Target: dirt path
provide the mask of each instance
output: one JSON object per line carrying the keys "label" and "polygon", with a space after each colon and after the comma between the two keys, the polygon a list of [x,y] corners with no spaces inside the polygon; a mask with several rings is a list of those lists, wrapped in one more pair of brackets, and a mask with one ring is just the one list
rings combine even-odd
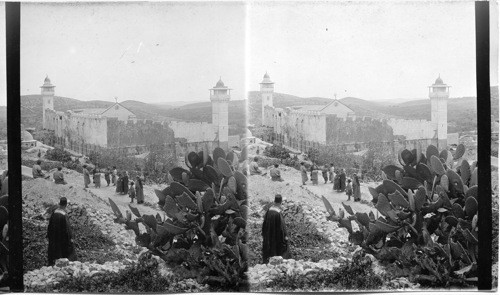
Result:
{"label": "dirt path", "polygon": [[[93,183],[90,184],[88,189],[84,189],[83,179],[83,175],[75,171],[66,169],[64,167],[63,172],[67,185],[56,185],[66,187],[69,194],[70,190],[74,196],[78,198],[88,195],[83,193],[85,190],[89,192],[92,197],[87,200],[80,200],[81,202],[90,204],[97,209],[108,211],[112,211],[108,203],[108,198],[111,198],[119,207],[123,214],[125,214],[125,210],[130,210],[128,206],[130,203],[130,198],[126,195],[120,195],[116,193],[116,187],[112,186],[112,184],[108,187],[103,175],[101,175],[101,187],[96,189]],[[153,205],[151,206],[135,203],[131,205],[138,208],[140,214],[155,214],[161,211],[156,204],[158,200],[154,192],[154,188],[159,188],[157,187],[144,186],[145,202]],[[51,177],[48,181],[52,181],[52,175],[53,171],[50,172]],[[77,193],[80,189],[82,193]],[[160,215],[164,216],[161,212]]]}
{"label": "dirt path", "polygon": [[[326,212],[326,210],[320,196],[323,196],[329,200],[335,210],[342,207],[342,202],[351,206],[354,211],[367,213],[371,211],[375,213],[376,209],[368,205],[361,203],[352,201],[347,201],[347,197],[345,193],[338,193],[333,190],[333,184],[329,182],[325,185],[322,177],[319,178],[322,180],[318,185],[312,185],[309,180],[304,187],[302,184],[300,172],[292,168],[284,166],[280,166],[281,174],[284,182],[276,182],[272,181],[268,178],[269,173],[265,176],[250,176],[249,183],[251,193],[250,196],[265,200],[272,201],[275,194],[281,194],[286,200],[301,201],[313,206],[317,207]],[[372,197],[368,190],[368,185],[373,187],[377,184],[361,184],[361,200],[371,201]],[[270,171],[264,169],[265,173]]]}

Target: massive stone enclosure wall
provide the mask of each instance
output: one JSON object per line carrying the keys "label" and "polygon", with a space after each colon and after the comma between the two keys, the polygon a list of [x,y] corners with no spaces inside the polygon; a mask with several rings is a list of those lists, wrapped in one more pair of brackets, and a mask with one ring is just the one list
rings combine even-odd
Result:
{"label": "massive stone enclosure wall", "polygon": [[216,131],[213,125],[209,123],[205,122],[185,122],[173,121],[169,123],[169,126],[173,131],[175,135],[175,138],[182,138],[186,139],[188,143],[201,142],[209,142],[213,141],[216,137]]}
{"label": "massive stone enclosure wall", "polygon": [[56,137],[62,138],[65,145],[68,146],[72,142],[76,144],[83,144],[83,143],[105,147],[107,146],[107,131],[108,127],[107,123],[107,119],[97,115],[81,114],[77,114],[70,111],[65,112],[58,112],[51,110],[46,110],[46,128],[50,130],[54,130]]}
{"label": "massive stone enclosure wall", "polygon": [[394,135],[403,135],[406,139],[410,140],[419,139],[431,139],[436,137],[436,133],[433,126],[432,122],[424,120],[413,120],[395,119],[391,119],[387,121],[388,125],[392,127]]}
{"label": "massive stone enclosure wall", "polygon": [[326,121],[327,126],[326,131],[326,140],[327,144],[337,144],[361,142],[371,142],[392,141],[394,138],[392,128],[384,121],[371,119],[367,117],[365,118],[357,117],[359,118],[348,118],[344,119],[331,115],[332,116],[327,116]]}
{"label": "massive stone enclosure wall", "polygon": [[139,120],[134,123],[134,121],[130,120],[126,123],[115,118],[108,118],[107,135],[108,141],[106,146],[110,148],[117,147],[143,145],[174,143],[174,133],[170,127],[166,123],[156,122],[149,120]]}
{"label": "massive stone enclosure wall", "polygon": [[294,139],[299,140],[312,141],[324,144],[326,141],[326,116],[317,112],[305,111],[293,111],[289,109],[284,110],[279,108],[274,109],[266,106],[265,111],[266,118],[270,119],[266,122],[272,122],[274,131],[276,133],[284,136],[286,140]]}

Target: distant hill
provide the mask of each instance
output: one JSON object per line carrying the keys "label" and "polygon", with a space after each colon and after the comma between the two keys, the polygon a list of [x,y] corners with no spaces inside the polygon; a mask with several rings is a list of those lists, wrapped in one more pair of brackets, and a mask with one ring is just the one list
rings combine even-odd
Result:
{"label": "distant hill", "polygon": [[[431,110],[430,99],[409,100],[399,103],[395,100],[385,100],[383,104],[376,101],[369,101],[353,97],[346,97],[338,100],[351,108],[359,116],[369,116],[375,118],[387,118],[418,119],[431,120]],[[448,102],[448,119],[449,123],[448,132],[453,133],[473,130],[477,130],[477,118],[476,97],[463,97],[461,98],[450,98]],[[327,104],[333,100],[319,97],[309,98],[303,98],[281,93],[275,93],[274,105],[281,108],[299,105]],[[261,99],[258,91],[251,91],[249,94],[250,115],[249,122],[256,125],[260,124],[261,116]],[[496,109],[492,106],[492,115],[495,111],[498,119],[498,87],[496,88],[497,98]],[[391,103],[386,102],[391,101]]]}
{"label": "distant hill", "polygon": [[[206,102],[189,104],[179,107],[162,106],[140,102],[133,100],[119,102],[125,107],[134,112],[139,119],[149,119],[157,121],[170,121],[174,120],[200,122],[211,122],[211,102]],[[41,95],[25,95],[21,97],[21,122],[26,127],[41,127],[42,115],[42,99]],[[56,96],[54,98],[54,109],[57,111],[64,111],[77,109],[94,108],[107,108],[113,105],[113,102],[96,100],[92,101],[82,101],[71,98]],[[245,101],[230,101],[229,108],[229,113],[230,135],[237,134],[241,134],[245,129]]]}

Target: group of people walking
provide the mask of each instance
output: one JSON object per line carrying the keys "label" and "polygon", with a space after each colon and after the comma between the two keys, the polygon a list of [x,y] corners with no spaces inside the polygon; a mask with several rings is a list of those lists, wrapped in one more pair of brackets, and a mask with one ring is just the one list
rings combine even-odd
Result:
{"label": "group of people walking", "polygon": [[319,168],[316,164],[312,164],[308,169],[303,161],[300,167],[302,182],[304,186],[309,179],[308,173],[310,175],[310,179],[313,185],[318,185],[319,179],[319,173],[321,172],[325,185],[329,180],[333,185],[333,190],[337,192],[346,192],[349,201],[353,195],[353,198],[356,202],[361,200],[360,183],[358,175],[356,173],[352,175],[352,180],[347,178],[346,174],[344,169],[334,169],[334,164],[326,164]]}
{"label": "group of people walking", "polygon": [[[136,182],[132,181],[129,181],[129,175],[128,171],[118,171],[115,165],[112,170],[110,166],[104,170],[104,177],[108,187],[111,183],[111,185],[116,187],[116,193],[123,195],[129,195],[132,204],[136,198],[138,204],[144,203],[143,180],[140,176],[136,176]],[[92,170],[93,182],[98,189],[101,185],[101,170],[96,168]],[[90,183],[90,173],[88,170],[86,165],[84,165],[84,172],[83,170],[85,188],[87,188]]]}

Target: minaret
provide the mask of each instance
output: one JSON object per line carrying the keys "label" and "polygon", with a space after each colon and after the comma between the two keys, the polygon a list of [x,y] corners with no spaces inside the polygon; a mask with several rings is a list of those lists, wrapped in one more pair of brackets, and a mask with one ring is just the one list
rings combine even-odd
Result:
{"label": "minaret", "polygon": [[267,72],[266,72],[261,83],[260,84],[260,88],[262,103],[262,125],[265,126],[271,126],[272,124],[265,119],[265,107],[268,106],[273,107],[273,98],[274,86],[274,82],[271,81],[269,76]]}
{"label": "minaret", "polygon": [[433,125],[437,136],[439,149],[447,149],[447,101],[449,97],[449,90],[450,86],[444,84],[442,78],[441,80],[440,75],[435,81],[433,85],[429,86],[429,95],[431,102],[431,121]]}
{"label": "minaret", "polygon": [[54,90],[55,86],[51,84],[51,82],[48,76],[49,75],[47,75],[44,81],[44,85],[40,87],[41,89],[41,93],[43,101],[43,119],[42,126],[43,124],[43,129],[47,129],[46,116],[46,109],[54,110]]}
{"label": "minaret", "polygon": [[230,91],[231,89],[224,85],[223,81],[220,79],[213,88],[209,89],[210,91],[210,99],[212,103],[212,124],[216,131],[219,144],[219,147],[226,149],[228,148],[228,105],[230,98]]}

